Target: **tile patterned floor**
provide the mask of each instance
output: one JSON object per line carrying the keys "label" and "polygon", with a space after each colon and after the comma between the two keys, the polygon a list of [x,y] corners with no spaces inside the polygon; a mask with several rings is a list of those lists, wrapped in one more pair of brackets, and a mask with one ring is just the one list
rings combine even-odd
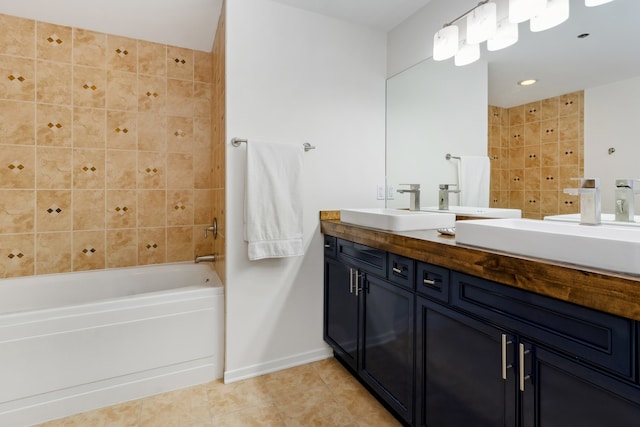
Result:
{"label": "tile patterned floor", "polygon": [[221,380],[96,410],[41,424],[39,427],[190,427],[299,426],[380,427],[400,425],[365,388],[360,385],[334,358],[321,361],[243,381],[224,385]]}

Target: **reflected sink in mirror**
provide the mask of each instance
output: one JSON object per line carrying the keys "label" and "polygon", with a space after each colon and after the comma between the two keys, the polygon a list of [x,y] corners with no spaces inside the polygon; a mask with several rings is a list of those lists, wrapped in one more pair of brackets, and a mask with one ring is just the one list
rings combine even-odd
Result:
{"label": "reflected sink in mirror", "polygon": [[[620,226],[635,227],[640,227],[640,215],[635,215],[635,222],[629,222],[615,221],[615,214],[601,213],[601,223],[604,225]],[[563,215],[559,215],[545,216],[543,220],[550,221],[569,222],[576,223],[580,223],[580,214],[565,214]]]}
{"label": "reflected sink in mirror", "polygon": [[340,212],[340,218],[342,222],[373,228],[390,231],[404,231],[453,227],[455,224],[455,214],[451,213],[444,214],[438,213],[397,209],[381,208],[373,208],[369,209],[342,209]]}
{"label": "reflected sink in mirror", "polygon": [[640,228],[605,226],[591,226],[568,222],[560,222],[525,219],[492,219],[488,220],[478,220],[456,221],[456,243],[521,255],[580,265],[589,267],[633,274],[640,274]]}
{"label": "reflected sink in mirror", "polygon": [[437,207],[422,207],[421,211],[445,213],[453,213],[459,216],[490,218],[521,218],[521,210],[517,209],[495,208],[478,207],[468,206],[449,206],[449,210],[441,210]]}

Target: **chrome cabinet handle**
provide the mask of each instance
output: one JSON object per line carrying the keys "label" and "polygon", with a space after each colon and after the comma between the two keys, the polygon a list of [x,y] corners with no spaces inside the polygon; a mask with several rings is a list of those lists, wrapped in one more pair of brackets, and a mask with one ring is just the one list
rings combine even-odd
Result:
{"label": "chrome cabinet handle", "polygon": [[525,355],[530,353],[530,350],[525,350],[524,344],[520,343],[519,346],[519,388],[521,392],[525,392],[525,381],[530,379],[530,375],[525,375]]}
{"label": "chrome cabinet handle", "polygon": [[333,247],[329,244],[325,244],[324,247],[326,248],[330,248]]}
{"label": "chrome cabinet handle", "polygon": [[427,279],[423,279],[423,283],[427,285],[434,285],[436,284],[436,280]]}
{"label": "chrome cabinet handle", "polygon": [[506,334],[502,334],[501,338],[502,356],[502,379],[507,381],[507,369],[513,368],[513,364],[507,364],[507,346],[513,343],[508,338]]}
{"label": "chrome cabinet handle", "polygon": [[393,267],[392,269],[394,273],[401,274],[402,274],[402,270],[396,267]]}
{"label": "chrome cabinet handle", "polygon": [[358,270],[356,270],[354,271],[355,275],[355,292],[356,298],[359,294],[359,290],[360,292],[362,289],[359,282],[360,282],[362,275],[359,274]]}
{"label": "chrome cabinet handle", "polygon": [[353,270],[351,267],[349,272],[350,276],[350,279],[349,277],[350,285],[350,293],[353,293]]}

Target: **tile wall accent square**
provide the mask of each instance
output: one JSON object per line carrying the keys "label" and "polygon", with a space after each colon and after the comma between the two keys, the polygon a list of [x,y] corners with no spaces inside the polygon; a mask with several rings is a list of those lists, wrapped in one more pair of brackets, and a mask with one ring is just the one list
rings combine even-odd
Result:
{"label": "tile wall accent square", "polygon": [[193,81],[194,77],[194,56],[193,51],[189,49],[171,46],[167,46],[167,76],[170,78]]}
{"label": "tile wall accent square", "polygon": [[104,109],[106,104],[106,87],[107,89],[106,72],[104,69],[75,65],[73,69],[74,76],[73,81],[73,98],[75,107],[79,106],[84,107],[100,108]]}
{"label": "tile wall accent square", "polygon": [[160,77],[138,75],[138,111],[143,112],[153,112],[161,114],[164,114],[166,110],[166,78]]}
{"label": "tile wall accent square", "polygon": [[133,266],[137,265],[138,246],[137,243],[137,231],[134,229],[124,229],[120,230],[107,230],[106,242],[107,264],[107,268],[112,268]]}
{"label": "tile wall accent square", "polygon": [[107,69],[114,70],[136,73],[137,71],[137,41],[134,39],[107,34]]}
{"label": "tile wall accent square", "polygon": [[142,189],[157,189],[166,188],[166,162],[167,162],[165,153],[157,152],[138,152],[138,163],[137,168],[138,172],[137,177],[137,188]]}
{"label": "tile wall accent square", "polygon": [[137,150],[137,114],[133,112],[114,111],[108,110],[107,113],[107,127],[106,132],[107,148],[112,149]]}
{"label": "tile wall accent square", "polygon": [[37,144],[40,146],[72,147],[72,111],[71,107],[37,103],[36,106],[36,114],[37,126],[36,131],[37,137]]}
{"label": "tile wall accent square", "polygon": [[558,127],[558,118],[554,119],[549,119],[541,122],[540,133],[540,138],[542,143],[546,143],[557,142],[559,134]]}
{"label": "tile wall accent square", "polygon": [[37,190],[36,195],[37,201],[36,208],[37,232],[64,231],[70,231],[72,226],[72,199],[70,190]]}
{"label": "tile wall accent square", "polygon": [[53,233],[37,233],[36,237],[37,259],[35,269],[35,274],[47,274],[71,272],[71,232],[55,232]]}
{"label": "tile wall accent square", "polygon": [[106,165],[106,184],[108,189],[135,189],[137,185],[137,159],[136,152],[132,151],[114,150],[107,150]]}
{"label": "tile wall accent square", "polygon": [[106,122],[106,111],[102,109],[75,107],[73,111],[74,123],[73,146],[76,148],[85,148],[104,149],[106,144],[105,126]]}
{"label": "tile wall accent square", "polygon": [[5,144],[32,145],[35,143],[34,124],[34,118],[35,104],[31,102],[0,100],[0,143]]}
{"label": "tile wall accent square", "polygon": [[194,136],[193,123],[193,118],[179,117],[168,116],[167,119],[167,134],[166,138],[167,142],[167,152],[180,152],[193,153],[193,140]]}
{"label": "tile wall accent square", "polygon": [[73,187],[79,189],[100,189],[104,188],[105,182],[105,150],[94,150],[78,148],[73,150]]}
{"label": "tile wall accent square", "polygon": [[194,213],[193,190],[176,190],[174,191],[167,191],[167,226],[189,225],[190,226],[194,225]]}
{"label": "tile wall accent square", "polygon": [[105,269],[105,230],[99,231],[73,231],[72,271],[80,271],[100,269]]}
{"label": "tile wall accent square", "polygon": [[25,59],[4,55],[0,55],[0,99],[20,100],[34,102],[36,76],[35,69],[35,61],[31,59]]}
{"label": "tile wall accent square", "polygon": [[165,45],[146,41],[138,40],[138,73],[143,75],[166,76],[166,68],[167,48]]}
{"label": "tile wall accent square", "polygon": [[68,64],[43,61],[38,61],[37,67],[37,102],[41,103],[63,105],[72,105],[72,66]]}
{"label": "tile wall accent square", "polygon": [[213,189],[195,189],[193,194],[194,206],[194,224],[209,225],[213,219]]}
{"label": "tile wall accent square", "polygon": [[579,143],[577,139],[575,140],[565,141],[559,142],[559,156],[561,165],[573,165],[580,166],[579,151]]}
{"label": "tile wall accent square", "polygon": [[211,115],[211,99],[212,93],[211,84],[199,82],[194,82],[194,92],[193,96],[194,104],[194,114],[197,118],[204,117],[210,119]]}
{"label": "tile wall accent square", "polygon": [[166,190],[138,190],[137,193],[137,221],[138,227],[166,227]]}
{"label": "tile wall accent square", "polygon": [[133,73],[109,70],[107,74],[107,108],[116,110],[137,111],[138,107],[137,104],[138,100],[137,91],[137,75]]}
{"label": "tile wall accent square", "polygon": [[31,58],[35,58],[34,39],[35,41],[35,21],[3,14],[0,14],[0,28],[4,29],[0,33],[0,54],[12,55]]}
{"label": "tile wall accent square", "polygon": [[0,230],[4,233],[32,233],[34,229],[35,190],[10,190],[0,189]]}
{"label": "tile wall accent square", "polygon": [[44,147],[37,146],[36,151],[37,163],[36,172],[36,188],[41,189],[71,189],[72,183],[72,148]]}
{"label": "tile wall accent square", "polygon": [[37,21],[37,59],[66,63],[71,63],[73,42],[72,32],[72,28],[69,27]]}
{"label": "tile wall accent square", "polygon": [[173,79],[167,79],[167,114],[177,116],[192,118],[194,113],[193,85],[193,81],[185,81]]}
{"label": "tile wall accent square", "polygon": [[107,43],[106,34],[75,28],[73,28],[73,54],[74,64],[91,67],[102,68],[106,68],[106,51]]}
{"label": "tile wall accent square", "polygon": [[167,189],[194,189],[194,161],[192,153],[167,153]]}
{"label": "tile wall accent square", "polygon": [[539,144],[535,146],[524,147],[524,152],[525,168],[539,168],[541,164],[540,162],[541,156],[541,149]]}
{"label": "tile wall accent square", "polygon": [[212,56],[210,52],[197,51],[193,51],[194,69],[194,76],[193,80],[197,82],[201,82],[210,83],[212,74],[213,73]]}
{"label": "tile wall accent square", "polygon": [[526,123],[536,122],[540,120],[541,110],[541,101],[536,101],[525,105],[524,104],[525,122]]}
{"label": "tile wall accent square", "polygon": [[558,185],[559,179],[559,170],[557,166],[545,166],[541,168],[541,191],[553,191],[557,192],[559,189]]}
{"label": "tile wall accent square", "polygon": [[561,95],[559,98],[559,116],[570,116],[579,114],[580,108],[581,95],[582,91]]}
{"label": "tile wall accent square", "polygon": [[106,192],[103,190],[75,190],[72,192],[73,214],[73,230],[104,230],[106,225],[105,220],[105,202]]}
{"label": "tile wall accent square", "polygon": [[195,256],[193,240],[193,226],[184,226],[182,227],[167,227],[167,262],[176,262],[193,260]]}
{"label": "tile wall accent square", "polygon": [[128,228],[137,228],[137,190],[107,190],[107,196],[106,217],[107,229]]}
{"label": "tile wall accent square", "polygon": [[167,116],[154,113],[138,113],[138,149],[142,151],[157,151],[162,152],[166,151]]}
{"label": "tile wall accent square", "polygon": [[8,189],[15,188],[27,188],[31,189],[35,188],[35,146],[7,145],[0,145],[0,188]]}
{"label": "tile wall accent square", "polygon": [[29,233],[27,234],[0,234],[0,278],[4,278],[34,275],[34,270],[35,249],[34,246],[34,234]]}
{"label": "tile wall accent square", "polygon": [[579,196],[573,196],[565,194],[559,193],[559,214],[566,214],[579,212],[580,208],[579,201]]}
{"label": "tile wall accent square", "polygon": [[512,190],[518,190],[516,191],[524,190],[524,169],[515,169],[511,168],[510,171],[510,180],[509,189]]}
{"label": "tile wall accent square", "polygon": [[138,228],[138,264],[140,265],[157,264],[166,262],[166,228]]}

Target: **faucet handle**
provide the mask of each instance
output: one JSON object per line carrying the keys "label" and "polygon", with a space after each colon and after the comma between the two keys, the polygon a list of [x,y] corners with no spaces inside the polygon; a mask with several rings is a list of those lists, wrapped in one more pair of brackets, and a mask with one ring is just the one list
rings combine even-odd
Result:
{"label": "faucet handle", "polygon": [[[619,188],[627,188],[634,189],[634,183],[636,182],[640,182],[640,180],[636,179],[616,179],[615,182],[615,186]],[[640,189],[638,189],[633,192],[640,192]]]}

